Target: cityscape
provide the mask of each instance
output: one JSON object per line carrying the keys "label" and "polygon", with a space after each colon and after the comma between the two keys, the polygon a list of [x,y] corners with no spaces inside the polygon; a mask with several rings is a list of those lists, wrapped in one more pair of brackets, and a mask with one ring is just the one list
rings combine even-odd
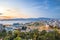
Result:
{"label": "cityscape", "polygon": [[0,0],[0,40],[60,40],[60,0]]}

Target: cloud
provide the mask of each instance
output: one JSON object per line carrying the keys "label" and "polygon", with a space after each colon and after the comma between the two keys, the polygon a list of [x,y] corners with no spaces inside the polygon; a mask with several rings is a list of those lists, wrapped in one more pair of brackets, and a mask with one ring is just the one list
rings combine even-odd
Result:
{"label": "cloud", "polygon": [[34,8],[43,9],[48,9],[49,7],[48,0],[44,0],[46,1],[43,1],[39,3],[35,3],[33,6]]}

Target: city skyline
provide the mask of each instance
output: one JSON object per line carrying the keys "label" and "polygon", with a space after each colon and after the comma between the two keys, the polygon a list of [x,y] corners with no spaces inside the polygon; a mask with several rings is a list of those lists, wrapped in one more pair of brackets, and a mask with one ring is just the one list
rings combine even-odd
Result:
{"label": "city skyline", "polygon": [[60,18],[60,0],[0,0],[0,16],[6,17],[9,18],[35,18],[40,17],[53,18]]}

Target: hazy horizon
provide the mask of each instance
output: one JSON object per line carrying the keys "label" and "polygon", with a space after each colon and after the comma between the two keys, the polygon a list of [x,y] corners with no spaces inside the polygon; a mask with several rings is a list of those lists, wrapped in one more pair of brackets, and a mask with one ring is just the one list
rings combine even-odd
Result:
{"label": "hazy horizon", "polygon": [[49,18],[60,18],[60,0],[0,0],[0,19],[3,18],[36,18],[40,17]]}

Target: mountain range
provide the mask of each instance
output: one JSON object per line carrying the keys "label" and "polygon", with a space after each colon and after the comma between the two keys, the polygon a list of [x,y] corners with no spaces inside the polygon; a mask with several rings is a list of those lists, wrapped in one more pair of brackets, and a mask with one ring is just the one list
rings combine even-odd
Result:
{"label": "mountain range", "polygon": [[36,18],[14,18],[7,16],[0,16],[0,21],[13,21],[24,20],[38,20],[36,21],[41,20],[53,20],[55,18],[46,18],[42,17]]}

